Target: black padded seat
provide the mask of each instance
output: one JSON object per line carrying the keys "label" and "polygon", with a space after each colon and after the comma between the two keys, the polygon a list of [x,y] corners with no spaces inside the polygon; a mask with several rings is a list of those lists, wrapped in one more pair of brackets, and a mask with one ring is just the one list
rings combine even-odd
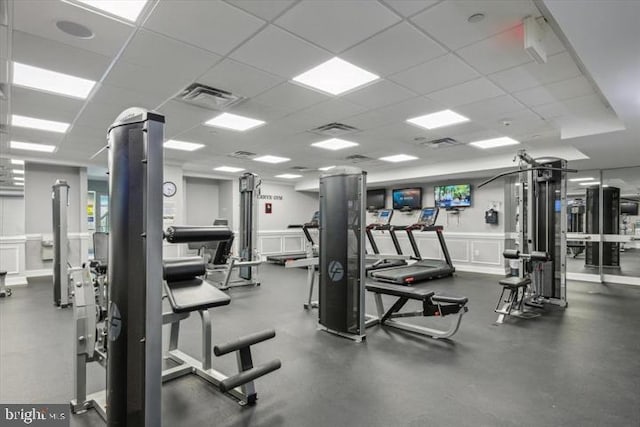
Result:
{"label": "black padded seat", "polygon": [[531,283],[531,278],[521,278],[517,276],[510,276],[499,281],[499,284],[504,287],[511,288],[518,288],[526,286]]}
{"label": "black padded seat", "polygon": [[417,300],[427,301],[434,295],[434,291],[424,284],[417,284],[410,287],[402,285],[392,284],[371,281],[366,283],[366,290],[372,292]]}
{"label": "black padded seat", "polygon": [[431,301],[435,303],[449,303],[453,304],[464,305],[468,302],[468,298],[467,297],[463,297],[450,295],[443,295],[437,294],[437,295],[432,296]]}
{"label": "black padded seat", "polygon": [[197,278],[182,280],[167,282],[168,292],[168,298],[173,311],[177,313],[181,313],[204,310],[214,307],[228,305],[232,299],[229,296],[206,281]]}

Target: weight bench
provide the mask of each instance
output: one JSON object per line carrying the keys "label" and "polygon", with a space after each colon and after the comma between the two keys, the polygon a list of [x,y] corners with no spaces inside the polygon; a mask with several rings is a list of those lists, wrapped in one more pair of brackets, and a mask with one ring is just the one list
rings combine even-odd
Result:
{"label": "weight bench", "polygon": [[[253,366],[251,346],[258,343],[275,337],[275,331],[268,330],[245,336],[231,342],[215,346],[213,350],[217,357],[236,351],[239,374],[227,376],[212,368],[212,328],[209,309],[227,305],[232,301],[229,296],[208,282],[198,277],[206,274],[205,263],[200,259],[184,259],[164,262],[163,275],[166,295],[173,311],[163,313],[163,324],[170,324],[170,338],[167,358],[178,365],[163,371],[162,378],[164,382],[190,374],[194,374],[216,386],[224,393],[231,395],[242,405],[252,405],[256,403],[257,397],[254,380],[280,368],[282,363],[277,359],[256,367]],[[190,356],[178,349],[180,321],[187,319],[194,310],[199,313],[202,324],[202,361]]]}
{"label": "weight bench", "polygon": [[[418,284],[411,286],[407,286],[376,282],[367,282],[366,290],[373,293],[376,302],[377,316],[367,315],[366,326],[369,327],[378,324],[382,326],[388,326],[436,338],[447,338],[453,336],[459,328],[463,315],[469,310],[466,306],[468,298],[464,297],[440,294],[436,294],[427,284]],[[443,317],[450,315],[455,315],[447,330],[441,330],[399,321],[395,318],[420,316],[429,317]],[[409,300],[421,301],[422,305],[422,310],[406,312],[399,312]],[[387,295],[397,297],[396,301],[386,312],[381,295]]]}
{"label": "weight bench", "polygon": [[8,297],[12,295],[12,291],[10,288],[6,287],[5,280],[7,275],[7,271],[1,270],[0,273],[0,298],[3,298]]}

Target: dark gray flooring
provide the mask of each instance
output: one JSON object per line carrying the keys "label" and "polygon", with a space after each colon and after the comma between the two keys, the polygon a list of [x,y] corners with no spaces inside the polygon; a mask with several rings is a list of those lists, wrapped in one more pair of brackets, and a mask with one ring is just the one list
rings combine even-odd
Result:
{"label": "dark gray flooring", "polygon": [[[469,310],[452,341],[438,341],[395,330],[370,328],[366,343],[358,344],[316,330],[316,313],[301,309],[306,291],[306,270],[288,270],[268,264],[262,268],[263,287],[232,289],[232,305],[212,311],[215,340],[222,341],[250,332],[274,326],[279,336],[254,348],[256,363],[278,356],[283,362],[282,369],[258,381],[259,403],[253,408],[242,408],[199,379],[188,377],[165,384],[163,391],[164,426],[442,426],[640,426],[640,288],[570,282],[569,293],[570,307],[565,311],[554,308],[538,319],[514,321],[496,327],[493,310],[498,294],[497,277],[465,273],[433,283],[434,288],[470,297]],[[0,301],[0,401],[63,403],[72,397],[72,309],[58,310],[51,305],[50,279],[33,280],[28,288],[16,288],[11,298]],[[183,326],[181,343],[186,351],[198,355],[200,327],[196,315]],[[93,411],[72,418],[74,426],[99,426],[104,425]],[[101,387],[104,371],[97,366],[90,371],[90,391]],[[225,371],[235,370],[234,355],[213,361]]]}

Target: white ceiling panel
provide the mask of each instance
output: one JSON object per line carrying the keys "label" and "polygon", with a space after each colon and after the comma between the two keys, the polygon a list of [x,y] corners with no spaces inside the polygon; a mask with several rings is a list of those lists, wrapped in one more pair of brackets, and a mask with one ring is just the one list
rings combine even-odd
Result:
{"label": "white ceiling panel", "polygon": [[331,100],[320,103],[299,112],[290,115],[278,121],[274,126],[279,126],[291,130],[292,133],[304,131],[337,121],[347,121],[346,118],[362,112],[366,109],[358,105],[339,98],[336,98]]}
{"label": "white ceiling panel", "polygon": [[264,20],[270,21],[276,17],[293,4],[295,3],[295,0],[273,0],[267,1],[245,0],[226,0],[230,4],[236,6]]}
{"label": "white ceiling panel", "polygon": [[107,104],[121,107],[123,110],[134,106],[149,109],[155,109],[166,97],[164,94],[160,93],[138,91],[130,89],[124,89],[119,87],[106,84],[101,84],[98,90],[92,98],[90,102],[95,102],[99,104]]}
{"label": "white ceiling panel", "polygon": [[331,54],[304,41],[280,29],[270,25],[230,55],[232,58],[271,73],[290,79],[331,58]]}
{"label": "white ceiling panel", "polygon": [[276,24],[308,40],[333,52],[338,53],[350,47],[399,21],[401,19],[378,2],[354,0],[342,0],[338,2],[332,2],[331,7],[327,7],[327,3],[320,1],[309,1],[298,3],[275,21]]}
{"label": "white ceiling panel", "polygon": [[420,11],[437,3],[442,0],[424,0],[420,1],[412,0],[383,0],[384,4],[385,3],[398,13],[405,17],[408,17]]}
{"label": "white ceiling panel", "polygon": [[[493,129],[505,135],[512,136],[530,132],[547,130],[553,127],[551,123],[541,118],[535,113],[530,110],[523,110],[519,112],[511,112],[503,118],[484,121],[483,124],[489,128]],[[505,126],[502,119],[509,121],[509,125]]]}
{"label": "white ceiling panel", "polygon": [[8,40],[8,31],[7,27],[0,25],[0,58],[8,58],[8,43],[6,43],[6,40]]}
{"label": "white ceiling panel", "polygon": [[[75,124],[72,129],[68,133],[65,142],[76,143],[79,141],[85,141],[93,146],[103,147],[107,142],[107,134],[108,128],[87,127]],[[114,116],[113,120],[115,120]]]}
{"label": "white ceiling panel", "polygon": [[77,123],[79,126],[97,129],[104,129],[105,135],[109,127],[122,112],[124,110],[121,106],[106,104],[89,103],[84,109],[78,118]]}
{"label": "white ceiling panel", "polygon": [[344,59],[379,75],[384,76],[403,70],[445,54],[446,50],[431,39],[407,23],[403,22],[388,29],[363,42],[340,55]]}
{"label": "white ceiling panel", "polygon": [[470,134],[470,133],[486,131],[486,127],[474,121],[471,121],[458,124],[435,129],[431,131],[431,132],[438,137],[450,137],[456,139],[460,136]]}
{"label": "white ceiling panel", "polygon": [[453,107],[471,103],[485,99],[499,96],[506,94],[502,90],[486,78],[482,77],[481,78],[463,83],[449,88],[427,94],[428,97],[448,107]]}
{"label": "white ceiling panel", "polygon": [[388,80],[382,80],[373,84],[345,95],[344,98],[349,101],[360,105],[368,109],[375,109],[389,105],[395,104],[408,99],[416,97],[416,94]]}
{"label": "white ceiling panel", "polygon": [[473,44],[457,50],[457,52],[465,61],[483,74],[488,74],[527,63],[532,61],[529,55],[525,52],[522,37],[522,26],[519,26]]}
{"label": "white ceiling panel", "polygon": [[561,81],[544,86],[537,87],[518,92],[513,93],[513,96],[528,106],[537,106],[556,102],[577,97],[589,95],[594,93],[592,86],[584,76],[578,76],[573,78]]}
{"label": "white ceiling panel", "polygon": [[202,76],[198,78],[198,82],[239,95],[246,97],[253,97],[269,89],[282,82],[282,78],[262,71],[255,68],[230,59],[225,59],[213,67]]}
{"label": "white ceiling panel", "polygon": [[448,54],[393,75],[388,78],[418,93],[424,94],[450,87],[481,76],[453,54]]}
{"label": "white ceiling panel", "polygon": [[548,57],[547,63],[543,64],[532,62],[490,75],[489,78],[506,90],[510,92],[518,91],[563,80],[580,75],[581,73],[579,69],[571,57],[566,51],[562,53]]}
{"label": "white ceiling panel", "polygon": [[94,80],[99,80],[105,72],[111,61],[108,57],[61,43],[19,31],[14,31],[12,57],[15,61],[72,75],[78,77]]}
{"label": "white ceiling panel", "polygon": [[456,112],[457,112],[473,120],[479,121],[481,122],[486,120],[497,119],[504,117],[510,113],[514,112],[518,112],[526,109],[526,107],[510,95],[505,95],[461,106],[456,107]]}
{"label": "white ceiling panel", "polygon": [[272,126],[267,126],[273,121],[279,119],[290,113],[290,111],[271,106],[258,102],[254,99],[250,99],[228,110],[233,113],[265,121],[268,122],[264,125],[262,125],[255,129],[247,132],[243,132],[243,134],[254,135],[271,127]]}
{"label": "white ceiling panel", "polygon": [[38,91],[30,90],[25,88],[13,87],[11,99],[12,103],[12,112],[16,114],[51,120],[67,122],[72,122],[82,106],[84,101],[78,99],[60,96]]}
{"label": "white ceiling panel", "polygon": [[21,141],[30,141],[42,143],[46,144],[59,145],[64,138],[65,134],[61,133],[57,133],[25,128],[15,127],[11,127],[9,133],[12,139],[15,139]]}
{"label": "white ceiling panel", "polygon": [[[484,0],[482,1],[445,1],[411,18],[412,21],[452,50],[456,50],[462,47],[479,41],[519,25],[524,17],[540,15],[531,0]],[[482,13],[486,16],[481,22],[471,23],[467,21],[470,16],[477,13]]]}
{"label": "white ceiling panel", "polygon": [[327,100],[328,96],[292,83],[286,82],[273,88],[254,98],[257,102],[283,110],[291,112],[302,109]]}
{"label": "white ceiling panel", "polygon": [[217,112],[189,105],[179,101],[169,101],[160,108],[159,112],[165,116],[165,139],[169,139],[180,133],[199,125],[220,113]]}
{"label": "white ceiling panel", "polygon": [[9,61],[8,61],[4,59],[0,58],[0,83],[8,83],[9,65]]}
{"label": "white ceiling panel", "polygon": [[266,22],[226,3],[217,1],[182,0],[180,1],[161,1],[146,22],[145,27],[173,38],[221,55],[225,55],[261,28]]}
{"label": "white ceiling panel", "polygon": [[[14,2],[14,30],[18,30],[72,46],[114,58],[134,29],[131,25],[120,22],[61,1],[23,0]],[[89,39],[83,39],[66,34],[56,27],[56,22],[61,20],[70,21],[86,26],[93,32],[94,36]]]}

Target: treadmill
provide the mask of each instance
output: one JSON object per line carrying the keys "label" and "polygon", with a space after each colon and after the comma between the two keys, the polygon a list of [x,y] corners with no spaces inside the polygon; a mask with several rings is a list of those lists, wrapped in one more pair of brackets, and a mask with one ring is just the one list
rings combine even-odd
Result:
{"label": "treadmill", "polygon": [[[444,227],[435,225],[439,210],[437,207],[428,207],[421,210],[418,222],[405,228],[412,248],[416,257],[419,261],[411,265],[399,267],[377,270],[370,272],[369,276],[378,281],[402,285],[411,285],[423,281],[436,279],[451,276],[455,271],[442,232]],[[414,230],[429,232],[435,232],[442,250],[445,260],[422,259],[417,244],[413,235]]]}
{"label": "treadmill", "polygon": [[[310,222],[303,224],[297,224],[289,225],[287,228],[291,229],[296,228],[301,228],[303,231],[307,240],[310,250],[314,250],[315,243],[308,229],[313,228],[318,228],[319,220],[319,211],[316,211],[313,216]],[[284,266],[287,261],[303,259],[308,257],[308,251],[303,252],[298,252],[286,254],[275,255],[267,256],[266,261],[276,264]]]}
{"label": "treadmill", "polygon": [[372,231],[388,231],[390,235],[398,256],[402,257],[403,253],[394,231],[394,227],[390,224],[393,213],[393,209],[380,209],[377,214],[376,221],[366,227],[366,235],[375,256],[366,259],[366,272],[387,268],[403,266],[407,265],[406,260],[401,258],[388,258],[381,254],[375,240]]}

